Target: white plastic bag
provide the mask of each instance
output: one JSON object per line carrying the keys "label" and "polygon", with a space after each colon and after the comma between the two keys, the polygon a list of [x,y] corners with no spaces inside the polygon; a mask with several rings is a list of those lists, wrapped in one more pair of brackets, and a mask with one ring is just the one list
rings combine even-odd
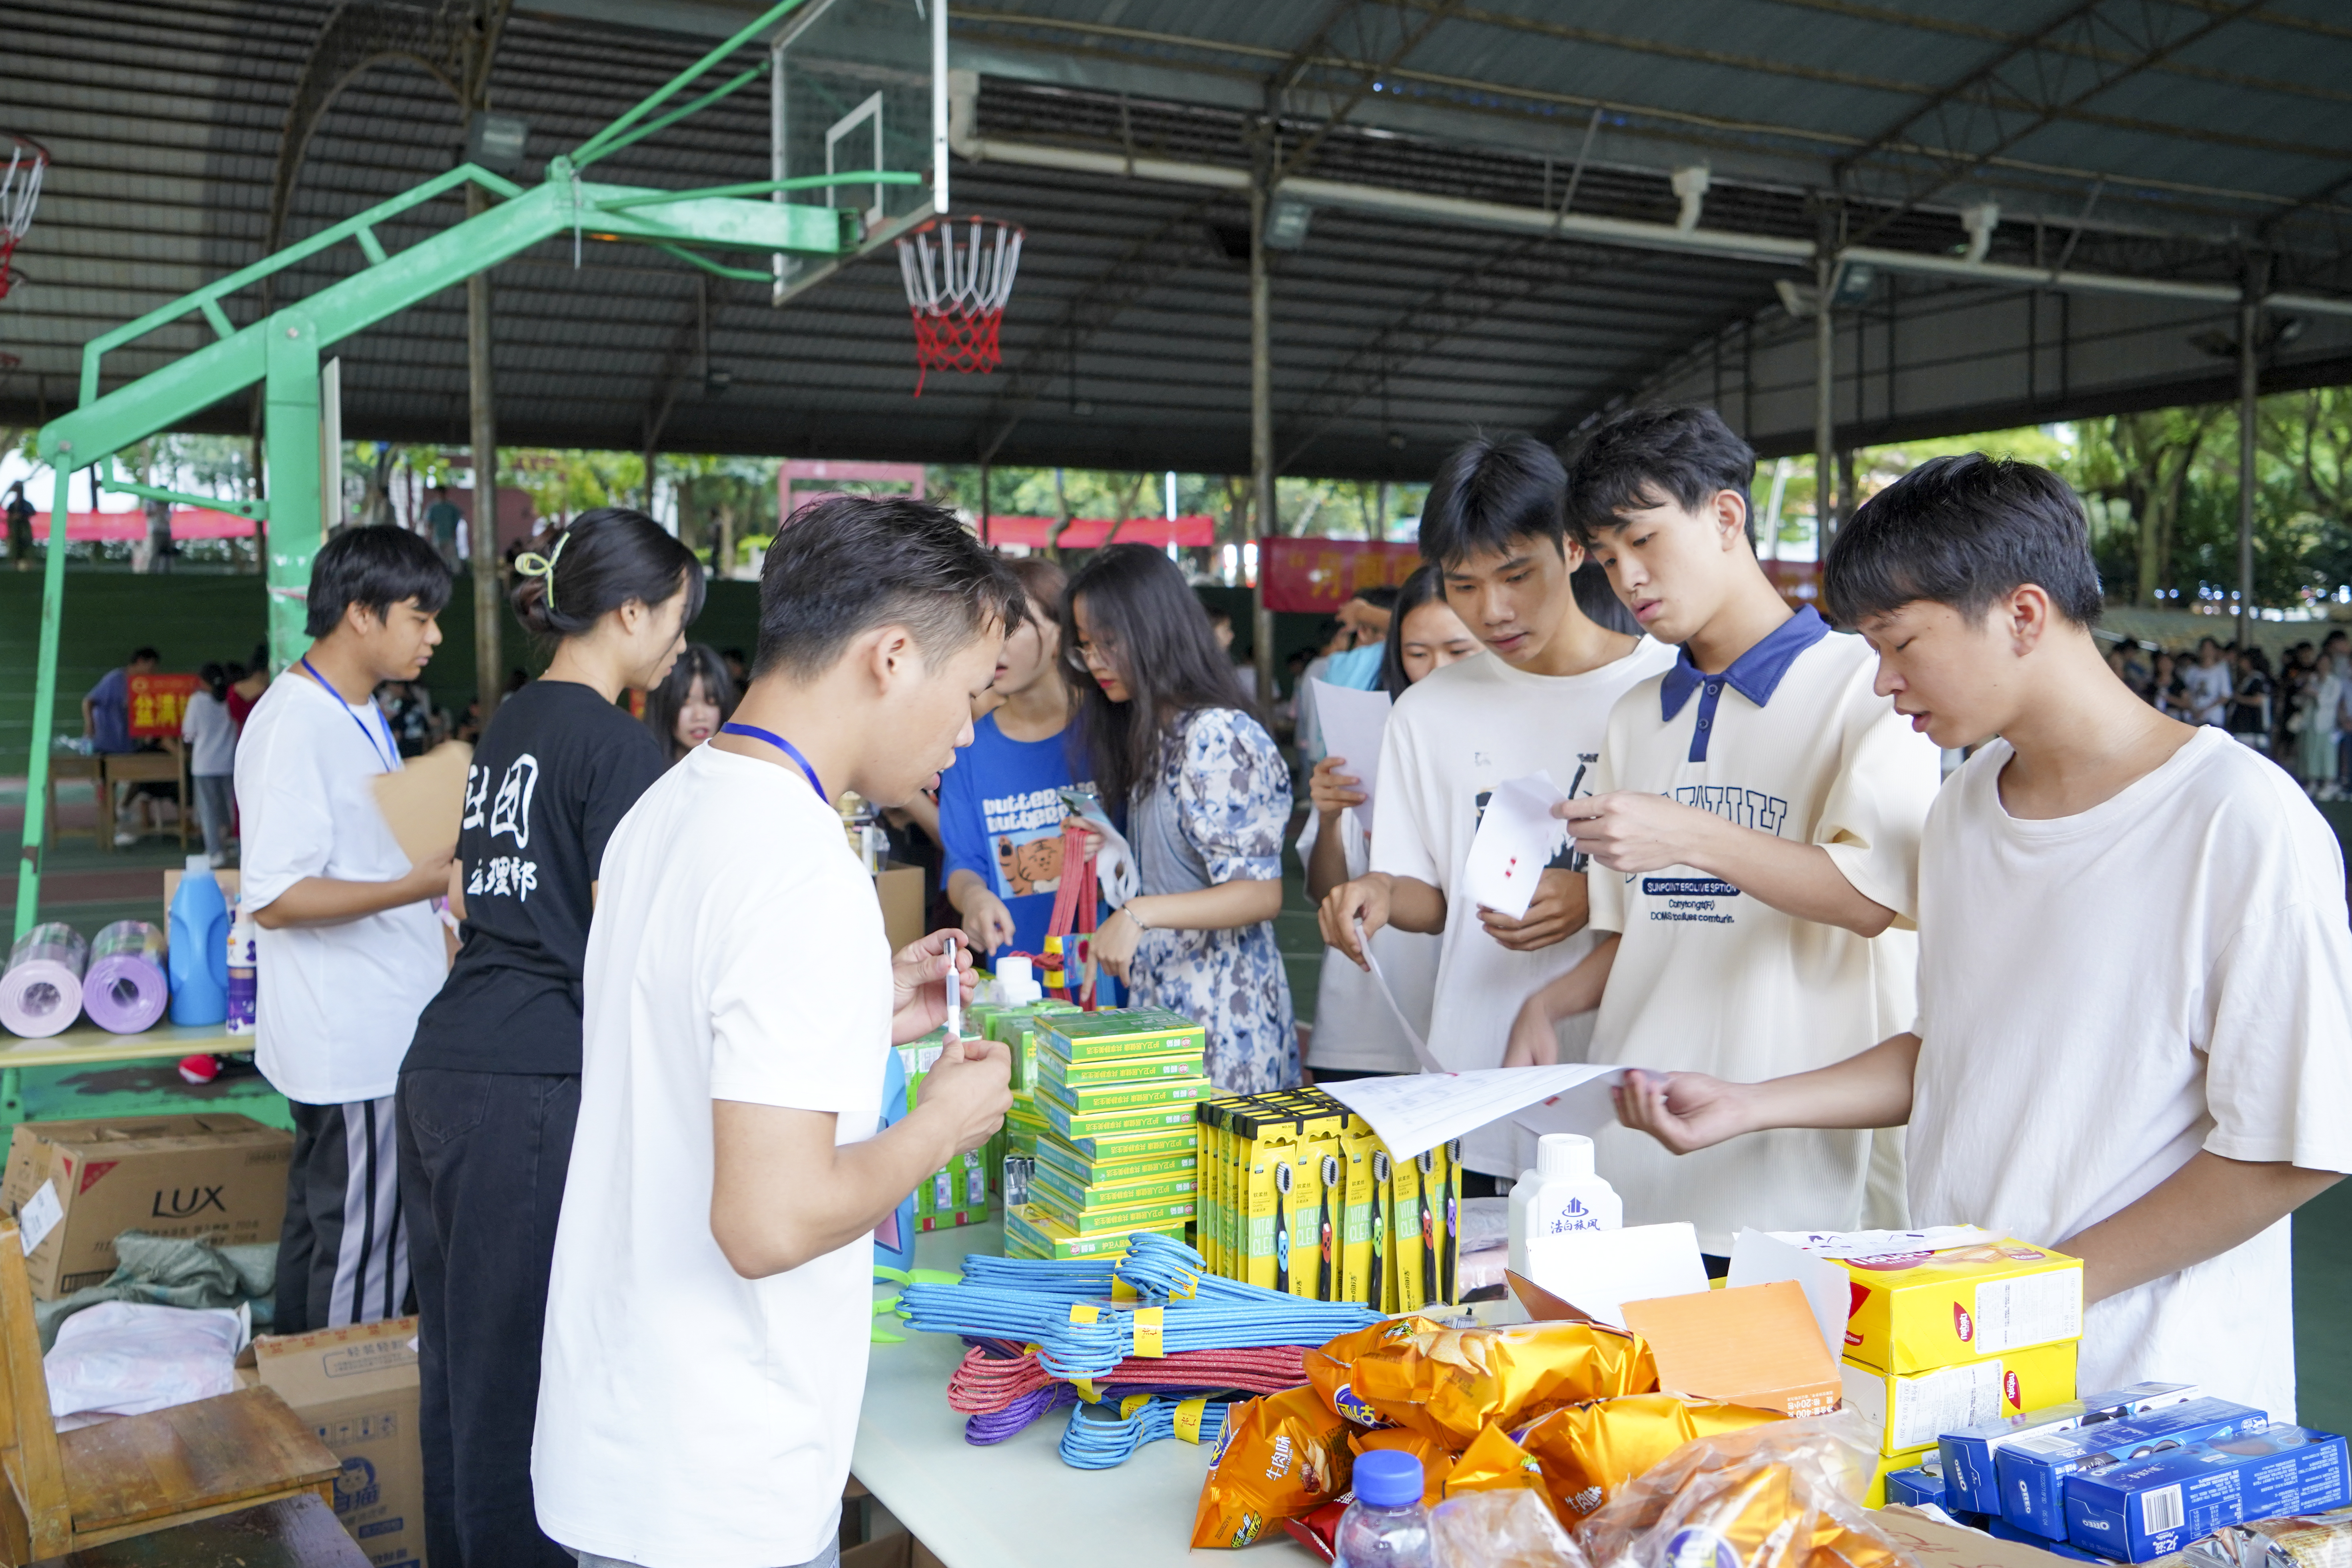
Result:
{"label": "white plastic bag", "polygon": [[60,1418],[82,1414],[137,1415],[236,1391],[235,1359],[250,1337],[250,1317],[246,1308],[196,1310],[110,1300],[95,1305],[65,1321],[44,1363],[54,1415]]}

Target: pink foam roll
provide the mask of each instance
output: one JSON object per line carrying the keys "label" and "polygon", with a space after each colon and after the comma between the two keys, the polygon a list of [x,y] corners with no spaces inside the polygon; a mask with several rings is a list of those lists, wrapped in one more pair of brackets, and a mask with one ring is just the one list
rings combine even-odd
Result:
{"label": "pink foam roll", "polygon": [[37,1039],[55,1036],[71,1026],[80,1015],[83,996],[82,976],[88,965],[89,947],[79,932],[62,922],[48,922],[35,926],[12,946],[5,973],[0,974],[0,1024],[16,1035]]}
{"label": "pink foam roll", "polygon": [[162,929],[149,922],[125,919],[105,927],[90,945],[90,961],[82,979],[82,1005],[93,1023],[115,1034],[139,1033],[150,1028],[163,1016],[170,1001],[165,963],[166,938]]}

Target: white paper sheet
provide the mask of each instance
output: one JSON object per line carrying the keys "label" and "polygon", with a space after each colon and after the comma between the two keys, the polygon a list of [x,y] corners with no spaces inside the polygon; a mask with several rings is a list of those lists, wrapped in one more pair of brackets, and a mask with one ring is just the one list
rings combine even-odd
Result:
{"label": "white paper sheet", "polygon": [[1378,767],[1385,728],[1393,703],[1387,692],[1338,686],[1318,679],[1310,683],[1314,688],[1315,710],[1320,728],[1326,755],[1345,758],[1342,773],[1357,779],[1365,803],[1356,808],[1360,824],[1369,831],[1377,797]]}
{"label": "white paper sheet", "polygon": [[1517,920],[1525,917],[1544,868],[1565,844],[1567,824],[1550,814],[1551,807],[1565,798],[1548,773],[1540,772],[1499,784],[1490,796],[1465,863],[1465,889],[1475,903]]}
{"label": "white paper sheet", "polygon": [[1913,1231],[1873,1230],[1840,1233],[1766,1232],[1773,1238],[1820,1257],[1843,1259],[1887,1258],[1906,1254],[1932,1252],[1969,1246],[1989,1246],[2004,1239],[2000,1235],[1972,1226],[1949,1226]]}
{"label": "white paper sheet", "polygon": [[1850,1278],[1843,1268],[1824,1256],[1801,1248],[1780,1237],[1748,1228],[1738,1233],[1731,1254],[1727,1285],[1733,1288],[1787,1280],[1796,1282],[1804,1292],[1832,1356],[1842,1357],[1844,1351],[1843,1336],[1851,1305]]}
{"label": "white paper sheet", "polygon": [[1622,1074],[1622,1067],[1568,1064],[1552,1067],[1485,1069],[1349,1080],[1326,1086],[1326,1092],[1365,1118],[1396,1159],[1406,1159],[1533,1106],[1545,1106],[1546,1131],[1592,1131],[1613,1114],[1605,1087]]}
{"label": "white paper sheet", "polygon": [[1424,1038],[1399,1004],[1378,957],[1366,933],[1363,922],[1360,918],[1355,923],[1354,931],[1359,950],[1364,954],[1369,973],[1411,1047],[1423,1072],[1441,1072],[1444,1070],[1430,1050]]}
{"label": "white paper sheet", "polygon": [[1531,1238],[1527,1252],[1531,1282],[1601,1321],[1622,1329],[1624,1303],[1706,1291],[1709,1284],[1692,1224],[1679,1222],[1605,1231],[1580,1231]]}

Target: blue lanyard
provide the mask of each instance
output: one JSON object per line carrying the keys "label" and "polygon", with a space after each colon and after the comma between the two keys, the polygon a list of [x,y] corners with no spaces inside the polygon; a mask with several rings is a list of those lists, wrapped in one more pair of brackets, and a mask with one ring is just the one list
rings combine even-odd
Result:
{"label": "blue lanyard", "polygon": [[821,800],[831,805],[833,798],[826,793],[814,768],[791,742],[768,730],[741,722],[730,721],[720,725],[720,732],[748,737],[763,742],[782,751],[800,768]]}
{"label": "blue lanyard", "polygon": [[380,721],[384,723],[386,746],[379,747],[374,733],[351,707],[311,665],[306,655],[298,659],[301,666],[319,685],[340,703],[368,742],[372,752],[385,760],[385,772],[398,771],[396,743],[392,742],[387,720],[383,720],[381,710],[377,710]]}

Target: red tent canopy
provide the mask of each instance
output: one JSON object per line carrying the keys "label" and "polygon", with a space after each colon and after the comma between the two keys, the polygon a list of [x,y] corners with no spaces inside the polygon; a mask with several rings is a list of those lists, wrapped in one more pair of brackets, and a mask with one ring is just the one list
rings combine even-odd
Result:
{"label": "red tent canopy", "polygon": [[[1194,547],[1213,546],[1215,519],[1206,514],[1181,516],[1171,521],[1161,517],[1136,518],[1115,523],[1111,519],[1074,518],[1063,528],[1059,518],[991,514],[981,523],[981,535],[986,542],[1039,547],[1055,542],[1071,548],[1098,548],[1108,542]],[[1057,527],[1061,529],[1058,541],[1054,538]]]}
{"label": "red tent canopy", "polygon": [[[115,511],[74,510],[68,513],[68,541],[144,540],[148,531],[143,508]],[[173,540],[246,538],[256,534],[256,523],[250,519],[215,510],[174,507],[170,517]],[[36,541],[46,541],[50,524],[48,511],[37,511],[32,521]]]}

